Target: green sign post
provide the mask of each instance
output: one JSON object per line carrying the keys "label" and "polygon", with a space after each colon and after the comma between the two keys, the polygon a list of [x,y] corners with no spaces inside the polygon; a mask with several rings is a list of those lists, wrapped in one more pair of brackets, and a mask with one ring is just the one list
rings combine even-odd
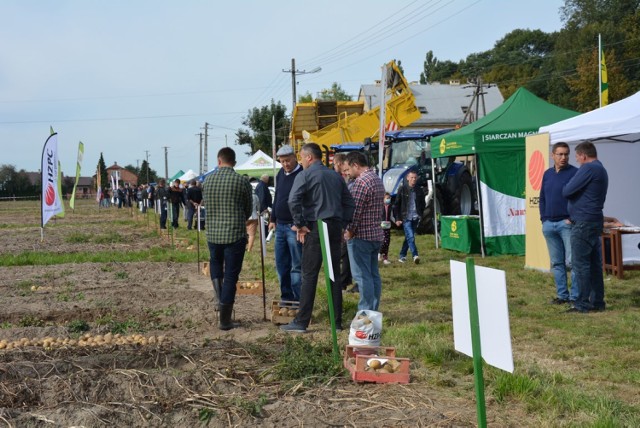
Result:
{"label": "green sign post", "polygon": [[330,249],[328,246],[328,232],[326,223],[319,219],[317,221],[318,230],[321,246],[327,293],[328,304],[332,335],[333,349],[333,355],[336,362],[339,362],[340,357],[337,340],[337,335],[334,315],[335,311],[333,304],[332,291],[330,272],[330,264],[331,260]]}
{"label": "green sign post", "polygon": [[481,346],[479,318],[474,259],[471,257],[466,258],[466,269],[468,288],[469,311],[471,332],[473,358],[474,378],[477,406],[477,411],[478,427],[482,428],[486,428],[486,406],[485,402],[483,372]]}

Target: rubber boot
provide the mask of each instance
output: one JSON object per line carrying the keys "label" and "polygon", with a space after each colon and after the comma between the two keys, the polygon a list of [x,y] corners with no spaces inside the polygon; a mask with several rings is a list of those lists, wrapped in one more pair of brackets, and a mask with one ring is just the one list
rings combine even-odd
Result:
{"label": "rubber boot", "polygon": [[217,279],[212,279],[212,284],[214,292],[214,299],[213,297],[214,305],[214,309],[217,313],[218,312],[220,308],[220,298],[222,290],[222,279],[220,278],[215,278]]}
{"label": "rubber boot", "polygon": [[231,319],[233,310],[233,304],[220,304],[220,315],[219,326],[220,330],[224,330],[225,331],[230,330],[236,328],[240,326],[240,324],[232,321]]}

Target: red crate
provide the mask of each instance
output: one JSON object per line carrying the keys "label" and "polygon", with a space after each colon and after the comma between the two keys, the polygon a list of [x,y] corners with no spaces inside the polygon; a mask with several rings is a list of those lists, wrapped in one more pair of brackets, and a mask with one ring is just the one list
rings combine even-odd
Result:
{"label": "red crate", "polygon": [[[375,347],[367,346],[347,345],[344,358],[344,366],[351,374],[352,379],[357,382],[390,383],[409,383],[410,374],[409,373],[410,360],[406,358],[401,358],[395,357],[395,348],[391,347]],[[387,360],[386,364],[396,367],[393,373],[388,373],[370,368],[368,364],[371,359],[379,359]]]}

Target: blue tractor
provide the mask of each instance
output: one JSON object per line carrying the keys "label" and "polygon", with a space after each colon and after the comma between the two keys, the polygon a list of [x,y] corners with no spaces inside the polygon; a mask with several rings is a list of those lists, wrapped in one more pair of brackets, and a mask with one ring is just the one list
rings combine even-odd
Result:
{"label": "blue tractor", "polygon": [[[466,162],[459,161],[454,158],[437,158],[433,167],[436,177],[432,177],[432,163],[430,143],[431,138],[450,132],[452,129],[409,130],[387,131],[385,140],[383,162],[383,181],[385,189],[394,199],[408,172],[415,171],[418,175],[417,185],[422,187],[426,196],[426,208],[422,215],[418,231],[422,233],[435,233],[434,210],[439,214],[452,215],[467,215],[477,213],[477,201],[473,177]],[[378,166],[378,144],[367,141],[363,144],[347,144],[335,145],[331,147],[335,152],[362,150],[369,153],[371,165]]]}

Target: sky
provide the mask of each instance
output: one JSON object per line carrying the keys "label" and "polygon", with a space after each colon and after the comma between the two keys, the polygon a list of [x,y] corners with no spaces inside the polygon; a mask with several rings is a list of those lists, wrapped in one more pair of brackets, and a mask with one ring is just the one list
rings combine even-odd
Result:
{"label": "sky", "polygon": [[408,81],[418,81],[426,54],[430,49],[439,60],[460,61],[470,54],[491,49],[496,42],[515,29],[539,29],[548,33],[562,29],[559,10],[564,0],[393,0],[254,1],[156,0],[3,0],[0,4],[0,16],[4,16],[0,31],[0,165],[11,164],[18,170],[39,171],[43,145],[52,127],[58,134],[58,154],[65,175],[74,175],[79,141],[85,143],[81,176],[93,176],[101,152],[108,167],[113,164],[139,166],[147,157],[152,169],[164,176],[166,146],[169,176],[181,169],[199,171],[199,134],[209,122],[208,169],[215,167],[217,150],[226,145],[235,149],[240,163],[249,147],[235,145],[235,134],[251,108],[269,105],[272,99],[283,103],[290,115],[292,102],[292,82],[291,61],[295,57],[297,71],[308,72],[320,67],[319,73],[297,73],[296,94],[316,94],[336,82],[356,99],[360,86],[380,79],[382,65],[393,59],[400,60]]}

